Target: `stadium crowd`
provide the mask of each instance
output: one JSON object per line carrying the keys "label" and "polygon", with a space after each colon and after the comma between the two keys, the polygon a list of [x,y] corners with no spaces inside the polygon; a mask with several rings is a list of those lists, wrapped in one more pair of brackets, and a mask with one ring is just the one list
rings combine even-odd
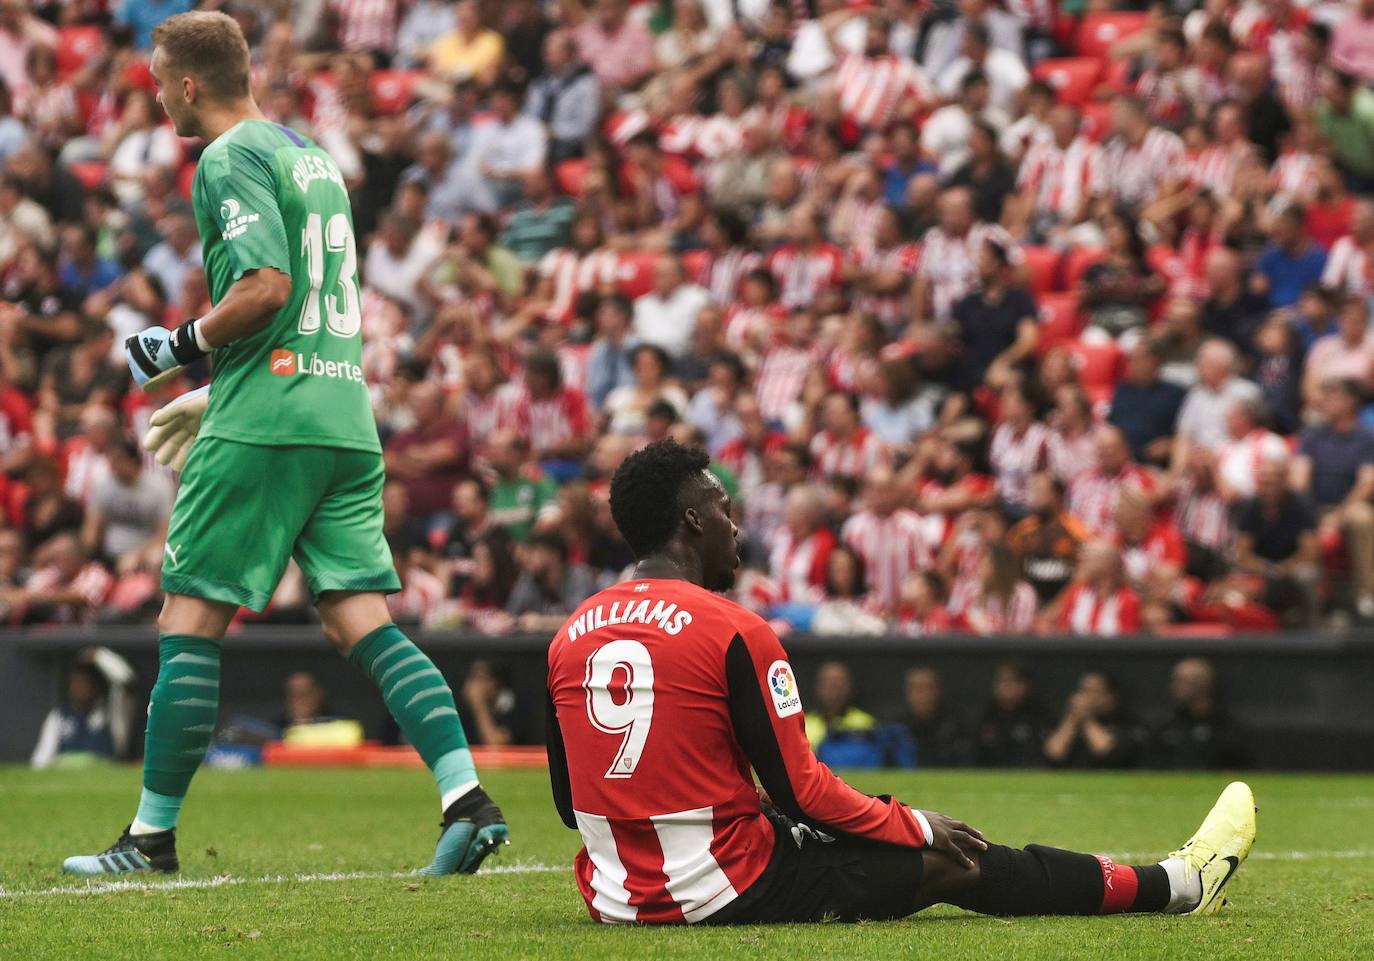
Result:
{"label": "stadium crowd", "polygon": [[[494,632],[547,630],[632,560],[609,518],[607,480],[629,451],[664,436],[705,444],[734,503],[747,558],[737,597],[785,628],[837,633],[1226,631],[1374,618],[1374,333],[1374,0],[1173,0],[1151,4],[1071,0],[664,0],[630,5],[624,0],[324,0],[274,5],[222,0],[252,41],[255,92],[269,118],[315,138],[334,156],[351,189],[362,280],[366,375],[385,449],[387,530],[405,586],[392,600],[398,620]],[[189,0],[0,0],[0,611],[9,624],[150,618],[164,542],[175,476],[143,457],[135,441],[154,408],[209,377],[201,368],[150,394],[131,387],[121,354],[124,336],[152,322],[173,325],[208,308],[189,193],[198,144],[178,139],[163,119],[146,65],[152,25]],[[265,617],[297,618],[309,599],[299,576],[288,576]]]}

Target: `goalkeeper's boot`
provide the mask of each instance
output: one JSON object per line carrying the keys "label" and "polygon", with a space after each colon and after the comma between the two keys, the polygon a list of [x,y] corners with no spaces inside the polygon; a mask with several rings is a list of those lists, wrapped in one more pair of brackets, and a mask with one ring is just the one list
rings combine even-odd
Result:
{"label": "goalkeeper's boot", "polygon": [[67,858],[63,865],[64,873],[87,876],[98,876],[140,873],[176,873],[180,869],[175,847],[175,829],[134,836],[127,827],[120,838],[104,852],[94,855],[80,855]]}
{"label": "goalkeeper's boot", "polygon": [[484,860],[509,842],[509,832],[501,811],[479,785],[452,803],[445,812],[433,860],[420,874],[430,876],[475,873]]}
{"label": "goalkeeper's boot", "polygon": [[1183,913],[1206,915],[1216,914],[1226,902],[1225,889],[1250,852],[1256,836],[1256,806],[1250,787],[1237,780],[1226,787],[1196,833],[1177,851],[1169,856],[1183,860],[1188,870],[1197,872],[1200,877],[1201,897],[1197,905]]}

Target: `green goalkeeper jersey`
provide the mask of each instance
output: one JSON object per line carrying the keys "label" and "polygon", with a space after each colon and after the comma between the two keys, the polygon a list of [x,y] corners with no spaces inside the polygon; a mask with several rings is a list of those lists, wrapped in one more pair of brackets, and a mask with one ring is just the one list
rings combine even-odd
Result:
{"label": "green goalkeeper jersey", "polygon": [[214,350],[211,399],[199,434],[242,443],[277,446],[308,445],[380,451],[377,429],[361,367],[361,315],[357,254],[349,198],[338,166],[323,150],[291,129],[265,121],[246,119],[207,145],[197,167],[192,196],[211,301],[217,304],[242,275],[259,268],[278,269],[292,279],[290,299],[264,329]]}

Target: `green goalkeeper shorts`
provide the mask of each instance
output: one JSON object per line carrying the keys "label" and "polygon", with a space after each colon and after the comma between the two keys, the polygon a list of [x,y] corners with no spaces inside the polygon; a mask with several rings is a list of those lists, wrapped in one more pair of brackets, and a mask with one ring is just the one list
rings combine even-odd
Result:
{"label": "green goalkeeper shorts", "polygon": [[326,591],[399,591],[400,584],[383,531],[383,462],[378,453],[332,447],[251,445],[213,437],[200,437],[193,446],[173,508],[163,560],[162,585],[164,591],[244,606],[258,613],[266,607],[292,557],[298,562],[316,599]]}

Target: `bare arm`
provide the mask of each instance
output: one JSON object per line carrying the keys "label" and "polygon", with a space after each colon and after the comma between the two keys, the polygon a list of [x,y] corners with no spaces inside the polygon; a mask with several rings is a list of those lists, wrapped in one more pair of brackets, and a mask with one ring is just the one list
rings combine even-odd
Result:
{"label": "bare arm", "polygon": [[231,286],[221,301],[197,322],[198,334],[213,347],[219,347],[255,333],[269,325],[275,315],[289,301],[292,282],[288,275],[274,268],[261,268],[247,273]]}

